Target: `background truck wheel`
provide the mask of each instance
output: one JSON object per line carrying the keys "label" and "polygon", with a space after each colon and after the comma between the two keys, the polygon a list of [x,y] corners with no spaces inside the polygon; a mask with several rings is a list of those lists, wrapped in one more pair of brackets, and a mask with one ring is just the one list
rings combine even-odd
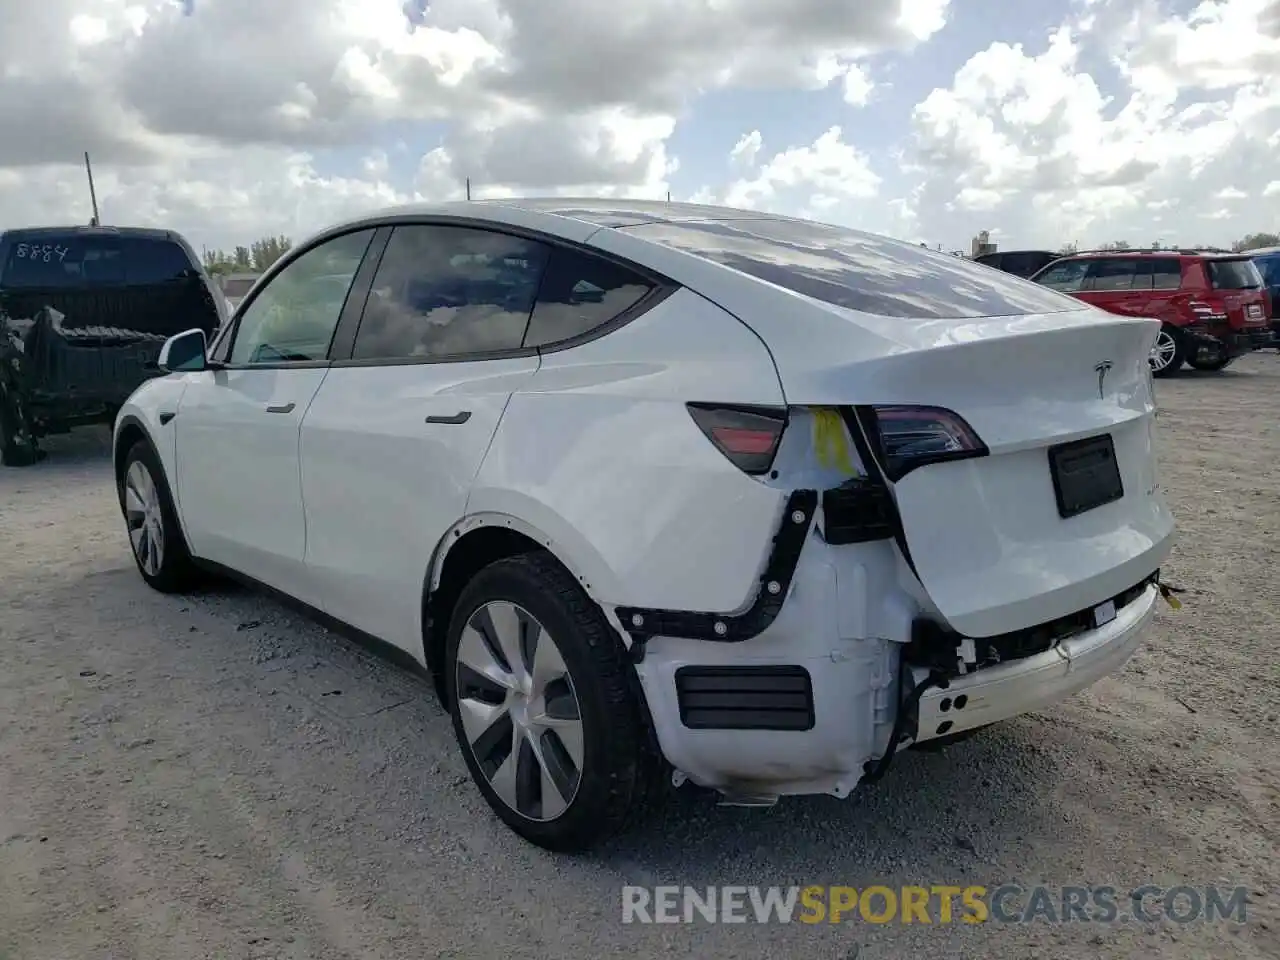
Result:
{"label": "background truck wheel", "polygon": [[198,581],[198,572],[192,560],[175,512],[162,467],[155,452],[146,440],[139,440],[128,451],[119,481],[119,497],[134,557],[140,573],[149,586],[163,593],[183,592]]}
{"label": "background truck wheel", "polygon": [[1160,330],[1150,355],[1150,363],[1153,375],[1157,377],[1171,376],[1181,368],[1185,358],[1185,351],[1180,334],[1165,324]]}
{"label": "background truck wheel", "polygon": [[39,450],[25,417],[25,411],[20,401],[9,392],[8,388],[0,384],[0,464],[12,467],[30,466],[41,459]]}
{"label": "background truck wheel", "polygon": [[630,683],[622,643],[574,579],[547,552],[534,552],[494,562],[474,577],[457,601],[447,637],[445,664],[449,703],[456,735],[471,774],[488,804],[511,829],[533,844],[554,851],[582,851],[620,831],[644,808],[658,768],[648,741],[643,709]]}
{"label": "background truck wheel", "polygon": [[1231,365],[1238,358],[1233,357],[1209,361],[1190,359],[1187,362],[1190,367],[1196,370],[1205,371],[1220,371]]}

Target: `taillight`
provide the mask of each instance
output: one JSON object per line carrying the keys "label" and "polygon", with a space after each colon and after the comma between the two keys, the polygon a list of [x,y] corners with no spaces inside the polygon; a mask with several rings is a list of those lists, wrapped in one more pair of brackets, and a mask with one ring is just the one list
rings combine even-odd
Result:
{"label": "taillight", "polygon": [[1208,301],[1191,301],[1187,306],[1197,321],[1210,322],[1221,322],[1227,320],[1226,306],[1220,302]]}
{"label": "taillight", "polygon": [[957,414],[944,408],[909,405],[882,405],[869,408],[869,438],[876,447],[886,476],[891,481],[897,481],[916,468],[927,464],[985,456],[989,450],[968,423]]}
{"label": "taillight", "polygon": [[787,419],[786,408],[735,406],[689,403],[688,408],[693,420],[718,450],[740,469],[749,474],[761,474],[770,471]]}

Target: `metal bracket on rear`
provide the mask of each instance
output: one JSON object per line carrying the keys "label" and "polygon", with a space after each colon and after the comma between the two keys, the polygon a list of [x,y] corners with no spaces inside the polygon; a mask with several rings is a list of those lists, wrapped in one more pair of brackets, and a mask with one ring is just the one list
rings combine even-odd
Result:
{"label": "metal bracket on rear", "polygon": [[732,615],[704,612],[618,607],[616,613],[623,627],[638,644],[654,636],[698,639],[716,642],[743,642],[763,632],[777,617],[781,610],[796,570],[805,541],[812,526],[819,494],[814,490],[796,490],[790,494],[756,595],[750,607],[742,614]]}

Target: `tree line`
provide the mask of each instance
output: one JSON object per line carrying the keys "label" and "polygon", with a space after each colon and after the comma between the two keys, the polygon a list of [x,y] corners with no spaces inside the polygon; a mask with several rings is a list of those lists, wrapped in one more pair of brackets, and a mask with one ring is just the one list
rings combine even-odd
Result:
{"label": "tree line", "polygon": [[219,275],[234,273],[260,273],[264,271],[292,247],[292,241],[289,237],[281,235],[264,237],[252,242],[249,246],[237,246],[230,251],[219,249],[204,249],[202,256],[205,268],[210,274]]}
{"label": "tree line", "polygon": [[[1280,234],[1267,232],[1250,233],[1230,246],[1231,252],[1240,253],[1263,248],[1280,246]],[[1117,240],[1101,244],[1097,249],[1110,251],[1147,250],[1158,250],[1169,249],[1162,240],[1156,240],[1147,247],[1135,246],[1126,241]],[[1058,252],[1064,255],[1078,252],[1077,244],[1070,243],[1061,247]],[[1192,245],[1187,249],[1208,250],[1221,249],[1211,245]]]}

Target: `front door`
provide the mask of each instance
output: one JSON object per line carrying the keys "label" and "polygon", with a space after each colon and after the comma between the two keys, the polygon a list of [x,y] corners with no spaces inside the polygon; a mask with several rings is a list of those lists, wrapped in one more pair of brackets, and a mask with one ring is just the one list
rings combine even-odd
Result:
{"label": "front door", "polygon": [[374,231],[366,230],[333,238],[294,257],[239,313],[223,367],[195,374],[182,398],[176,421],[177,495],[194,555],[226,566],[310,603],[319,604],[303,565],[306,536],[298,458],[299,430],[304,416],[329,371],[329,347],[352,282]]}

